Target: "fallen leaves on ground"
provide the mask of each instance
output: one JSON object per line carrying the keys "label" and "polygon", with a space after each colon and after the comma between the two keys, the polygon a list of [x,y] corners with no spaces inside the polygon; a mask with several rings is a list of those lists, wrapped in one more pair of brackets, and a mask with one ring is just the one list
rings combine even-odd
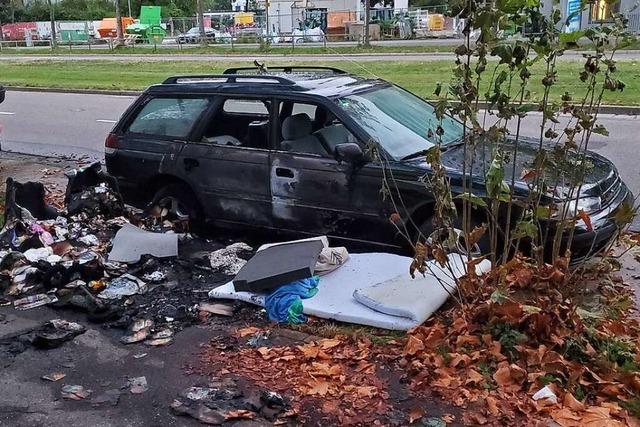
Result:
{"label": "fallen leaves on ground", "polygon": [[[446,401],[465,409],[464,423],[476,425],[499,425],[552,419],[561,426],[614,426],[637,425],[637,421],[624,409],[626,401],[638,404],[640,389],[640,325],[628,310],[629,291],[620,281],[598,276],[599,310],[610,311],[608,316],[592,315],[588,308],[578,309],[578,301],[586,299],[578,292],[584,290],[581,282],[571,278],[565,257],[553,264],[537,268],[526,259],[519,258],[475,281],[475,287],[462,285],[461,289],[474,290],[464,295],[466,304],[450,308],[409,333],[399,365],[407,367],[411,390],[417,393],[434,392]],[[534,394],[547,385],[554,391],[555,398],[532,399]]]}
{"label": "fallen leaves on ground", "polygon": [[[376,373],[376,364],[368,361],[374,358],[371,341],[364,339],[356,341],[339,337],[332,339],[324,339],[292,347],[250,348],[241,349],[234,353],[222,353],[212,347],[203,358],[207,365],[213,364],[218,367],[218,372],[229,372],[243,377],[264,388],[288,395],[292,402],[293,408],[300,412],[303,403],[310,399],[321,398],[321,411],[335,423],[341,425],[369,425],[382,415],[389,411],[388,395],[385,390],[386,384]],[[245,331],[237,331],[241,337]]]}
{"label": "fallen leaves on ground", "polygon": [[[481,277],[460,285],[464,304],[450,304],[425,324],[410,331],[406,338],[375,346],[365,337],[337,337],[290,347],[243,348],[224,353],[212,346],[203,359],[216,375],[232,374],[243,377],[261,387],[286,394],[303,422],[310,406],[327,417],[313,422],[342,425],[370,425],[395,409],[387,391],[387,385],[378,375],[379,368],[404,372],[404,382],[415,397],[436,395],[448,404],[463,408],[462,420],[448,414],[441,418],[446,423],[461,422],[465,425],[534,425],[552,420],[562,427],[583,426],[640,426],[626,408],[640,405],[640,323],[630,313],[632,294],[620,280],[610,279],[600,267],[590,273],[597,284],[592,290],[597,296],[595,305],[579,306],[585,300],[582,283],[568,272],[568,258],[561,257],[555,263],[538,266],[526,259],[517,258]],[[424,409],[414,405],[406,409],[404,423],[415,423],[424,416]],[[533,396],[545,386],[553,393],[534,401]],[[240,337],[260,332],[256,327],[237,330]]]}

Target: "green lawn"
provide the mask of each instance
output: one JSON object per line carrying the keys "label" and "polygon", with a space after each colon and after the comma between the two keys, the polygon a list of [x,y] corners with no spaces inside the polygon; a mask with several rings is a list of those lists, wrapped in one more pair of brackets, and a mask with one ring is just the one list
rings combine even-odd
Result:
{"label": "green lawn", "polygon": [[[0,61],[0,79],[8,86],[48,87],[53,88],[130,90],[141,90],[152,84],[159,83],[168,76],[179,74],[216,74],[222,72],[224,68],[231,66],[251,66],[252,59],[243,62],[165,61],[132,61],[128,62],[51,60],[37,61]],[[391,81],[425,98],[433,98],[433,91],[437,82],[447,82],[451,77],[452,61],[375,61],[356,63],[349,61],[334,62],[328,61],[324,63],[314,62],[313,65],[332,65],[360,75],[376,76]],[[618,77],[624,81],[627,86],[624,92],[606,93],[604,103],[623,105],[640,105],[640,64],[636,61],[626,61],[618,64]],[[582,63],[575,61],[564,61],[559,63],[558,76],[558,83],[553,89],[554,99],[558,99],[561,94],[567,91],[573,94],[575,100],[585,89],[585,85],[579,81],[578,75],[582,68]],[[534,100],[538,97],[542,87],[540,83],[541,74],[534,72],[535,77],[530,88]],[[296,63],[290,60],[287,64]],[[277,65],[275,62],[266,65]]]}
{"label": "green lawn", "polygon": [[330,44],[326,47],[291,46],[291,44],[271,45],[267,51],[258,47],[251,47],[236,43],[232,46],[228,44],[220,45],[212,45],[205,48],[190,46],[180,49],[176,47],[159,47],[155,50],[149,46],[123,47],[113,50],[109,50],[103,45],[99,48],[88,48],[81,45],[71,46],[62,44],[55,50],[44,48],[40,49],[10,48],[4,48],[0,55],[45,55],[76,54],[102,54],[107,55],[120,54],[179,55],[183,54],[194,55],[200,55],[235,54],[239,56],[250,54],[263,54],[267,53],[285,55],[312,54],[360,54],[383,53],[441,53],[453,52],[458,45],[438,46],[433,45],[419,46],[405,46],[373,45],[367,48],[360,46],[334,46]]}

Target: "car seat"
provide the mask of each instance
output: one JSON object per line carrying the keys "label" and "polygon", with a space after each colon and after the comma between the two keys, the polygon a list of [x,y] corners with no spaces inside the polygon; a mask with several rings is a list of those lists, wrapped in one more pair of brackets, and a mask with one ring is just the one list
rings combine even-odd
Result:
{"label": "car seat", "polygon": [[337,145],[349,142],[354,142],[348,130],[341,124],[336,124],[334,125],[330,125],[313,133],[321,142],[325,149],[330,151],[330,154],[333,154]]}
{"label": "car seat", "polygon": [[329,152],[330,156],[334,154],[335,148],[336,145],[349,142],[354,142],[348,130],[341,123],[333,124],[336,119],[334,114],[324,108],[318,107],[316,110],[314,121],[314,130],[313,135],[319,139],[325,150]]}
{"label": "car seat", "polygon": [[284,140],[282,143],[283,150],[305,153],[316,154],[325,156],[328,154],[316,136],[312,135],[312,123],[310,117],[305,113],[302,113],[290,116],[285,119],[282,126],[282,132]]}

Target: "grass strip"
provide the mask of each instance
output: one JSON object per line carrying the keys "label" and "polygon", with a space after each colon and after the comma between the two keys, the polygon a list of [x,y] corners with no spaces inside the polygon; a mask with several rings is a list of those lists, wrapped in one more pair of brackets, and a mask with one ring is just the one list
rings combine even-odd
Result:
{"label": "grass strip", "polygon": [[[211,63],[203,61],[146,61],[142,60],[122,61],[74,61],[70,60],[0,61],[0,75],[3,83],[9,86],[17,86],[74,89],[142,90],[150,85],[160,83],[168,76],[186,74],[220,74],[226,67],[252,65],[252,58],[245,61],[218,61]],[[433,98],[433,92],[437,82],[447,82],[451,79],[453,62],[446,60],[433,61],[373,61],[358,63],[351,61],[337,61],[313,62],[313,65],[335,66],[363,76],[376,76],[395,83],[425,98]],[[617,77],[626,83],[626,89],[622,92],[606,92],[603,103],[614,105],[640,105],[640,64],[636,61],[619,62]],[[552,98],[558,101],[564,92],[570,92],[576,101],[586,91],[586,84],[580,82],[578,75],[584,66],[578,61],[563,61],[558,64],[558,75],[557,82],[552,91]],[[540,98],[542,91],[542,64],[534,67],[533,73],[534,77],[529,88],[533,102]],[[268,63],[267,65],[277,65],[306,64],[293,61]],[[483,94],[488,89],[488,82],[484,82],[480,93]],[[518,82],[514,80],[514,88]]]}

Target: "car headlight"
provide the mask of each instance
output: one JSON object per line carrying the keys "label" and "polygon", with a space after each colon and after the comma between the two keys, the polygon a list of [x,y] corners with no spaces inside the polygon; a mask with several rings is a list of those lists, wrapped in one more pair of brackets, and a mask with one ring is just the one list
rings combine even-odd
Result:
{"label": "car headlight", "polygon": [[555,203],[555,207],[552,218],[561,216],[565,211],[567,217],[576,216],[580,210],[584,211],[586,213],[597,211],[601,209],[601,197],[581,197],[581,198],[565,201]]}

